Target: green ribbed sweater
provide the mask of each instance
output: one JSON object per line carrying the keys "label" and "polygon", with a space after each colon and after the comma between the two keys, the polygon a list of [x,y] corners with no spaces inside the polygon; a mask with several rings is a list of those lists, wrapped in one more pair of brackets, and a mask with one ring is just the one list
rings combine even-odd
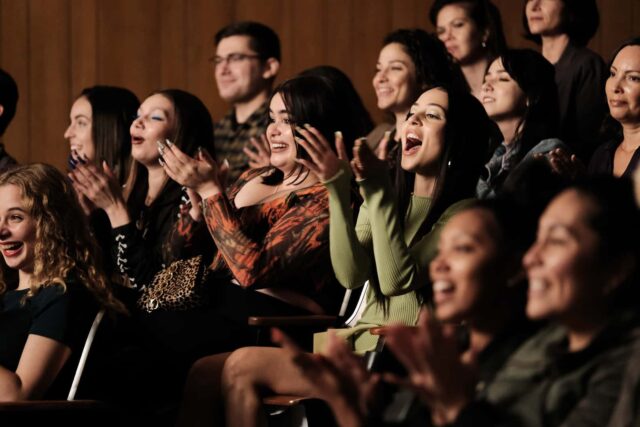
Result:
{"label": "green ribbed sweater", "polygon": [[332,265],[337,278],[343,286],[350,289],[359,288],[372,277],[373,268],[375,268],[382,293],[390,299],[387,315],[376,301],[372,287],[367,289],[366,304],[362,317],[356,326],[354,346],[357,352],[363,352],[374,348],[378,337],[368,334],[368,326],[377,326],[395,323],[413,325],[417,322],[420,304],[413,291],[427,283],[429,262],[436,254],[439,234],[444,224],[456,213],[471,203],[471,199],[462,200],[449,207],[438,220],[429,233],[411,244],[431,205],[431,198],[412,196],[406,216],[402,218],[398,214],[389,178],[367,179],[359,182],[364,201],[360,209],[357,221],[354,228],[349,198],[350,192],[350,174],[344,167],[336,176],[324,183],[329,193],[330,229],[330,251]]}

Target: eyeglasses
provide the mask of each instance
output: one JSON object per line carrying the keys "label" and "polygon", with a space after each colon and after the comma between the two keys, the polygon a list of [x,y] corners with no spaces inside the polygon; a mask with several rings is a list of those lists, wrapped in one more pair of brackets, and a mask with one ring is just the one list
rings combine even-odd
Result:
{"label": "eyeglasses", "polygon": [[232,53],[224,57],[220,56],[216,56],[209,58],[209,62],[211,62],[216,68],[226,62],[229,65],[237,64],[245,60],[261,58],[261,56],[256,54]]}

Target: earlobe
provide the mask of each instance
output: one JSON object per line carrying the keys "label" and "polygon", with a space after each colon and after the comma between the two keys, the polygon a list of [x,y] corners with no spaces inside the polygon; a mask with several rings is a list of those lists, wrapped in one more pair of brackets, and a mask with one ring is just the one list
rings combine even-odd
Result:
{"label": "earlobe", "polygon": [[276,58],[268,58],[265,62],[263,67],[263,71],[262,75],[263,79],[268,80],[275,78],[279,71],[280,63]]}
{"label": "earlobe", "polygon": [[0,116],[2,116],[4,112],[4,106],[2,105],[0,105]]}

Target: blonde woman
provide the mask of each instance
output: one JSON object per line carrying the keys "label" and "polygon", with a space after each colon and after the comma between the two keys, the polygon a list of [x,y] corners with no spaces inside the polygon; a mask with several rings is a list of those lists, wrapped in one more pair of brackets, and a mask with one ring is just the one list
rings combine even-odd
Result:
{"label": "blonde woman", "polygon": [[70,182],[52,166],[41,164],[16,167],[0,176],[0,246],[6,265],[18,272],[18,283],[5,283],[4,279],[0,280],[0,339],[3,343],[0,347],[0,401],[13,401],[45,398],[60,398],[64,389],[69,387],[74,362],[70,359],[77,359],[83,343],[97,311],[101,308],[122,312],[125,308],[113,295],[96,259],[96,245],[87,228],[86,220]]}

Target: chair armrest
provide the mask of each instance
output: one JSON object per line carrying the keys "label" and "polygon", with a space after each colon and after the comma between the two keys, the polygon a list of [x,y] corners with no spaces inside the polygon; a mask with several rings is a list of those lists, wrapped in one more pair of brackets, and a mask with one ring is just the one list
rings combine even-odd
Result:
{"label": "chair armrest", "polygon": [[252,316],[248,318],[248,324],[252,326],[271,327],[301,326],[322,327],[327,327],[334,326],[338,320],[337,316],[325,315],[305,315],[303,316]]}
{"label": "chair armrest", "polygon": [[287,407],[290,406],[294,406],[298,404],[303,401],[313,399],[309,397],[305,397],[290,395],[273,395],[264,397],[262,401],[264,405],[279,406],[283,406]]}

